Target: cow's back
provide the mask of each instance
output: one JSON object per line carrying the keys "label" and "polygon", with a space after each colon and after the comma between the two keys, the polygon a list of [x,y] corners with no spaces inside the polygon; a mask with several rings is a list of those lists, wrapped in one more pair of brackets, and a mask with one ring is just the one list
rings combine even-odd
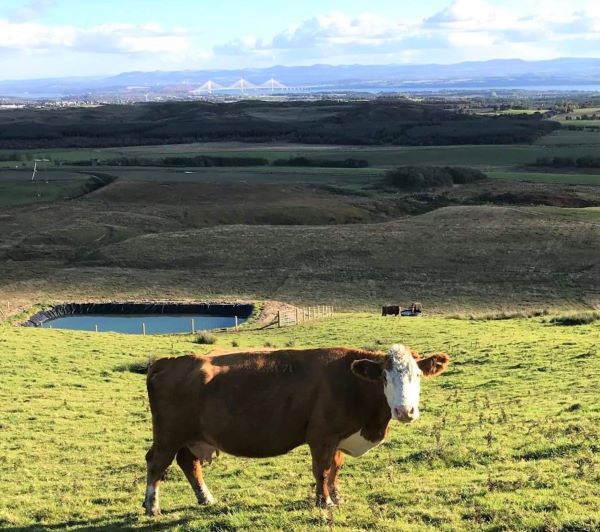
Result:
{"label": "cow's back", "polygon": [[361,408],[358,389],[366,387],[350,371],[351,358],[357,358],[355,352],[343,349],[316,349],[312,350],[284,350],[266,353],[235,353],[216,356],[187,356],[160,360],[151,366],[148,375],[148,388],[153,416],[155,437],[178,438],[186,443],[203,442],[234,455],[256,457],[282,454],[306,442],[308,432],[325,419],[330,419],[332,423],[346,423],[342,410],[353,411]]}

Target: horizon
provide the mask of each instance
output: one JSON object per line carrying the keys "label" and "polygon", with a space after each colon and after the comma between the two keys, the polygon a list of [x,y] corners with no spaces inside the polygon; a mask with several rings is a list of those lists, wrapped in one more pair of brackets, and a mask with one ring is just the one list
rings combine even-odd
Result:
{"label": "horizon", "polygon": [[298,68],[330,67],[334,68],[341,67],[425,67],[429,66],[444,67],[458,66],[468,64],[480,64],[498,62],[544,63],[558,61],[573,61],[579,60],[600,61],[600,55],[596,57],[557,57],[540,60],[529,60],[518,58],[493,58],[479,61],[475,60],[446,63],[383,63],[379,64],[353,63],[315,63],[307,65],[293,65],[275,64],[262,67],[230,68],[219,69],[215,68],[182,69],[172,70],[163,69],[149,70],[136,70],[122,71],[115,74],[104,75],[98,74],[94,75],[52,76],[36,78],[0,79],[0,83],[7,82],[41,81],[54,79],[61,80],[92,79],[90,78],[104,79],[128,74],[179,73],[211,72],[220,73],[230,72],[235,73],[244,70],[249,72],[285,68],[293,69]]}
{"label": "horizon", "polygon": [[595,59],[600,45],[600,7],[590,0],[572,0],[567,7],[564,2],[531,0],[437,0],[396,2],[383,0],[366,9],[359,0],[307,0],[300,5],[281,5],[272,0],[262,2],[259,17],[254,7],[237,0],[225,1],[218,5],[200,6],[190,0],[180,0],[167,6],[155,0],[107,0],[101,5],[83,5],[73,0],[0,0],[0,67],[3,73],[2,81],[57,78],[107,77],[130,72],[160,72],[219,70],[250,70],[279,67],[332,66],[444,65],[501,60],[544,61],[559,59]]}

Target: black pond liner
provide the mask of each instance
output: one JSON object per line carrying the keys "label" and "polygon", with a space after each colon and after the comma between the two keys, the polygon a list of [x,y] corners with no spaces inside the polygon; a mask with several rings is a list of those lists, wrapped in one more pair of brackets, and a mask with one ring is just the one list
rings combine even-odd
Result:
{"label": "black pond liner", "polygon": [[218,316],[235,317],[245,319],[249,318],[254,309],[254,304],[222,303],[179,303],[175,302],[161,303],[117,302],[110,303],[65,303],[37,313],[21,325],[28,327],[40,327],[46,322],[63,317],[77,315],[95,314],[132,315],[182,315],[199,314],[211,316]]}

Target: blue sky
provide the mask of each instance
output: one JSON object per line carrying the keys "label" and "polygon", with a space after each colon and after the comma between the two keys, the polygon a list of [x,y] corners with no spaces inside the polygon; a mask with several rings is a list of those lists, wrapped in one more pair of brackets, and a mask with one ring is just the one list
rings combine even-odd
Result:
{"label": "blue sky", "polygon": [[500,58],[545,59],[568,56],[583,57],[600,57],[600,2],[593,0],[306,0],[299,1],[275,0],[194,0],[0,0],[0,79],[114,74],[132,70],[167,70],[264,67],[276,64],[303,65],[318,63],[342,64],[443,63]]}

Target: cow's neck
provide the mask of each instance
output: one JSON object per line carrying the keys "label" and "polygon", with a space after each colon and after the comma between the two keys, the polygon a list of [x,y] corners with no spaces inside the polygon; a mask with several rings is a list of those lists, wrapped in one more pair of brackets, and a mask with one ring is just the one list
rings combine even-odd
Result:
{"label": "cow's neck", "polygon": [[338,448],[348,454],[355,457],[360,456],[381,443],[385,438],[391,417],[390,409],[382,389],[379,393],[373,393],[373,388],[369,387],[364,396],[366,408],[363,411],[359,429],[341,441]]}

